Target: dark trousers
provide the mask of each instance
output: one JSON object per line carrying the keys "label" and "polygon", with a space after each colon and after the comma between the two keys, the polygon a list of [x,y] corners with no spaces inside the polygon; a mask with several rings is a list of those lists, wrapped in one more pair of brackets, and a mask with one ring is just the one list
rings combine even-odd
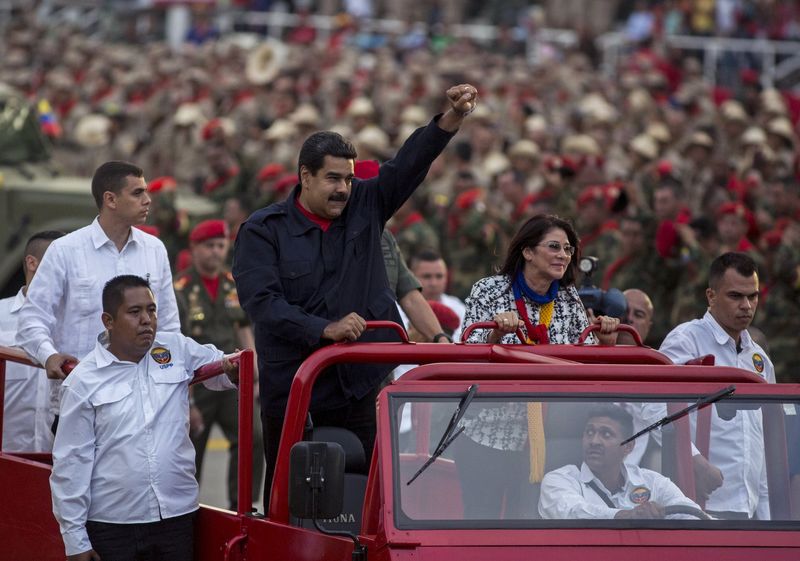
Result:
{"label": "dark trousers", "polygon": [[461,485],[465,519],[487,519],[491,520],[517,518],[523,505],[521,503],[526,495],[529,466],[528,450],[512,451],[501,450],[479,444],[462,434],[453,442],[452,449]]}
{"label": "dark trousers", "polygon": [[194,521],[196,511],[188,514],[149,523],[122,524],[88,521],[86,525],[87,532],[93,548],[104,561],[193,561]]}
{"label": "dark trousers", "polygon": [[[203,431],[198,434],[192,434],[191,439],[196,451],[196,478],[200,483],[205,452],[211,429],[215,423],[219,425],[229,443],[229,455],[227,481],[227,486],[230,509],[236,510],[238,494],[238,392],[232,391],[213,391],[199,385],[193,389],[193,395],[197,407],[200,411],[203,419],[204,427]],[[254,417],[253,429],[252,466],[253,490],[251,499],[253,504],[257,502],[260,496],[260,485],[263,475],[263,462],[261,454],[261,427]]]}
{"label": "dark trousers", "polygon": [[[375,404],[379,388],[377,387],[361,399],[352,402],[344,407],[321,411],[311,411],[312,424],[317,427],[332,426],[345,428],[353,432],[359,439],[364,447],[367,469],[369,469],[376,435],[376,409]],[[283,424],[283,417],[275,417],[267,416],[262,412],[261,418],[263,426],[264,444],[266,463],[264,495],[265,511],[268,511],[269,499]]]}

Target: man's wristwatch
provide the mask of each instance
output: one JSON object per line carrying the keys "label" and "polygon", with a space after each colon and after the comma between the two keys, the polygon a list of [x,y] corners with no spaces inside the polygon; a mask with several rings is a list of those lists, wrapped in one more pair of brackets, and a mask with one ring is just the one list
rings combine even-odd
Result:
{"label": "man's wristwatch", "polygon": [[441,339],[442,338],[444,338],[450,343],[454,342],[453,341],[452,337],[451,337],[447,334],[443,332],[439,332],[432,337],[431,341],[434,343],[439,343]]}

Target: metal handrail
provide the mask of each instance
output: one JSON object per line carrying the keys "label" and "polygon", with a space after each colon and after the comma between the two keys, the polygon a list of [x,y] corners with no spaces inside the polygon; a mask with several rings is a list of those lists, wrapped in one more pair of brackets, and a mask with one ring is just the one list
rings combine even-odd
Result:
{"label": "metal handrail", "polygon": [[[686,35],[666,35],[662,39],[667,46],[674,49],[699,51],[703,53],[704,77],[713,85],[717,83],[716,68],[720,53],[747,53],[760,57],[762,62],[761,82],[763,86],[771,86],[800,63],[790,63],[800,58],[800,42],[795,41],[717,37],[702,37]],[[621,52],[630,44],[622,32],[609,32],[598,37],[596,41],[603,53],[603,70],[608,77],[616,74]],[[780,54],[791,57],[778,63],[777,58]]]}
{"label": "metal handrail", "polygon": [[[249,513],[252,499],[252,452],[253,430],[253,402],[254,351],[248,349],[225,356],[232,362],[239,364],[239,418],[238,483],[237,514],[244,515]],[[40,368],[42,366],[19,348],[0,346],[0,404],[4,403],[5,376],[7,361]],[[219,360],[205,365],[195,370],[191,384],[196,384],[223,373],[223,361]],[[0,451],[2,446],[3,411],[0,407]]]}

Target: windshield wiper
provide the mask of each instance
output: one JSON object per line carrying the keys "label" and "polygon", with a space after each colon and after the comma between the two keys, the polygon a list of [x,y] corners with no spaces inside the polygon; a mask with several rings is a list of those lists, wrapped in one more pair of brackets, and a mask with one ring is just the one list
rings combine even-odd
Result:
{"label": "windshield wiper", "polygon": [[431,465],[452,443],[464,430],[465,426],[461,426],[457,431],[456,428],[463,417],[474,396],[479,388],[479,384],[473,384],[468,389],[461,399],[449,421],[448,425],[430,458],[425,462],[407,483],[408,486]]}
{"label": "windshield wiper", "polygon": [[694,410],[704,406],[712,404],[720,400],[733,394],[736,389],[734,385],[730,386],[715,393],[699,399],[698,401],[675,413],[664,417],[658,421],[643,429],[629,438],[620,443],[624,445],[643,435],[648,433],[657,428],[664,426],[685,416]]}

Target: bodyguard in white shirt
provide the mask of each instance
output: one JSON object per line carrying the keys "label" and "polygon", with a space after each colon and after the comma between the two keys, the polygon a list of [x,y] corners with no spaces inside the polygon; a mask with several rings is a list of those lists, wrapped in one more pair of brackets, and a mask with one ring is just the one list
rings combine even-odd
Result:
{"label": "bodyguard in white shirt", "polygon": [[[147,557],[151,561],[192,561],[193,515],[198,508],[198,484],[195,478],[195,453],[188,433],[189,417],[188,387],[195,368],[223,358],[223,352],[210,345],[203,346],[180,334],[157,332],[156,302],[146,280],[133,275],[123,275],[110,280],[102,294],[102,320],[108,334],[107,346],[99,342],[65,381],[60,413],[63,429],[57,432],[53,448],[53,468],[50,480],[54,514],[59,524],[69,561],[90,561]],[[233,389],[238,381],[238,368],[224,359],[226,376],[219,376],[203,383],[210,389]]]}
{"label": "bodyguard in white shirt", "polygon": [[[53,438],[51,427],[54,415],[48,409],[49,394],[48,379],[42,369],[7,361],[6,369],[2,445],[3,450],[9,452],[51,452]],[[19,291],[16,296],[0,300],[0,345],[14,346],[18,326],[19,312],[25,300],[27,290],[45,252],[52,241],[63,236],[63,232],[53,231],[45,231],[34,234],[28,241],[24,250],[23,269],[26,284]]]}
{"label": "bodyguard in white shirt", "polygon": [[20,311],[17,344],[44,366],[48,377],[56,381],[51,388],[51,400],[56,411],[59,383],[65,376],[62,366],[67,361],[76,362],[93,349],[97,336],[103,329],[100,305],[102,288],[109,279],[122,274],[136,274],[149,280],[160,311],[161,331],[180,332],[180,324],[166,249],[160,240],[133,227],[146,221],[150,200],[142,170],[131,163],[112,161],[99,166],[92,180],[92,193],[99,210],[99,216],[89,225],[67,235],[53,243],[46,254],[28,291],[27,300]]}
{"label": "bodyguard in white shirt", "polygon": [[634,448],[633,441],[621,447],[621,442],[633,433],[633,417],[618,405],[607,404],[593,409],[589,413],[582,440],[584,460],[580,468],[572,464],[547,473],[543,478],[538,509],[541,516],[546,519],[647,519],[662,518],[666,516],[665,507],[678,506],[699,510],[698,505],[686,497],[671,480],[656,472],[625,463],[624,459]]}
{"label": "bodyguard in white shirt", "polygon": [[432,250],[422,250],[410,259],[410,268],[422,286],[422,293],[426,300],[440,302],[454,311],[459,316],[459,323],[452,336],[453,340],[458,341],[462,332],[466,308],[463,302],[458,298],[444,292],[448,279],[448,271],[446,263],[438,253]]}
{"label": "bodyguard in white shirt", "polygon": [[[659,350],[677,364],[708,354],[715,355],[715,365],[737,367],[754,372],[771,383],[775,383],[774,367],[762,348],[754,342],[747,331],[757,309],[759,293],[759,281],[755,262],[747,254],[731,252],[716,258],[710,266],[709,287],[706,292],[709,308],[703,318],[681,324],[668,334]],[[706,510],[724,518],[757,518],[765,521],[770,518],[761,410],[740,410],[732,420],[721,420],[713,406],[712,411],[709,456],[707,460],[697,453],[694,457],[698,492],[707,497]],[[656,420],[661,411],[651,415],[651,420]]]}

